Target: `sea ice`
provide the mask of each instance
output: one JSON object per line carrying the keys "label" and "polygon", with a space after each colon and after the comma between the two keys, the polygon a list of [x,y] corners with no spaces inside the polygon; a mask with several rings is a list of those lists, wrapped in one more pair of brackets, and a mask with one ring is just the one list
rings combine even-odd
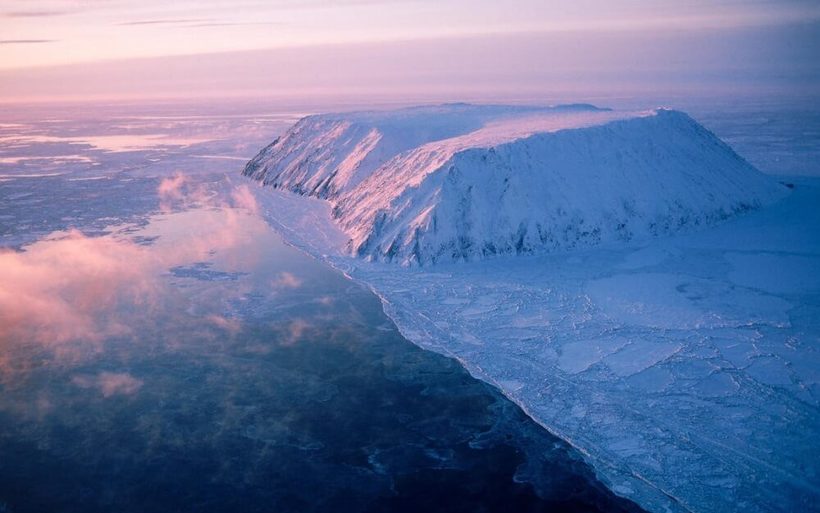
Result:
{"label": "sea ice", "polygon": [[[433,271],[363,261],[344,254],[345,236],[332,221],[329,203],[268,189],[255,189],[263,214],[294,245],[323,260],[373,289],[405,337],[424,347],[457,358],[473,375],[494,384],[541,424],[578,448],[612,489],[653,511],[811,511],[820,499],[818,483],[820,441],[820,317],[803,311],[820,311],[820,291],[810,270],[820,262],[820,253],[811,249],[820,233],[815,216],[806,216],[786,231],[806,241],[807,252],[791,256],[806,264],[789,271],[806,273],[800,287],[786,286],[780,292],[746,281],[739,285],[732,255],[768,258],[766,252],[747,252],[748,246],[768,246],[767,240],[784,236],[777,218],[785,210],[810,210],[820,203],[820,180],[803,179],[793,195],[776,206],[702,232],[663,239],[640,247],[604,248],[569,254],[498,258],[467,264],[436,265]],[[704,249],[719,230],[722,243],[718,249]],[[786,247],[799,247],[799,240],[791,239]]]}

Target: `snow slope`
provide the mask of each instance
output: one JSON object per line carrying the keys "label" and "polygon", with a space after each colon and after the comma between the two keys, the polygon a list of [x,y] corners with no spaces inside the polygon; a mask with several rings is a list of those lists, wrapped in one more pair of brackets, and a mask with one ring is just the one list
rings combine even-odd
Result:
{"label": "snow slope", "polygon": [[774,201],[786,193],[781,186],[758,172],[702,126],[684,114],[672,111],[620,112],[580,104],[548,108],[456,105],[390,111],[312,116],[304,119],[250,162],[243,173],[268,185],[333,201],[336,220],[350,239],[347,250],[370,260],[395,261],[408,264],[473,259],[499,254],[526,254],[644,238],[706,225]]}
{"label": "snow slope", "polygon": [[[322,198],[332,198],[353,188],[388,160],[403,152],[432,141],[447,139],[477,130],[493,119],[536,113],[551,110],[537,107],[479,106],[464,104],[450,104],[441,106],[419,107],[400,110],[311,115],[302,119],[282,136],[265,148],[248,163],[243,174],[271,186]],[[579,105],[568,108],[596,111],[595,106]]]}

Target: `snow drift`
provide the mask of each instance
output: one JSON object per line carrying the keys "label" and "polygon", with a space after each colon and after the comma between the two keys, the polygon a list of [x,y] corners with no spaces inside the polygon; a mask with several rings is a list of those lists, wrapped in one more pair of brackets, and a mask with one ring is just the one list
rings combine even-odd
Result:
{"label": "snow drift", "polygon": [[459,104],[388,111],[308,116],[247,163],[244,174],[271,186],[332,201],[334,218],[350,239],[347,250],[366,259],[416,264],[475,259],[500,254],[530,254],[662,235],[709,224],[774,201],[786,192],[781,186],[756,170],[719,139],[684,113],[660,109],[640,112],[613,111],[586,105],[569,105],[550,108],[464,105]]}

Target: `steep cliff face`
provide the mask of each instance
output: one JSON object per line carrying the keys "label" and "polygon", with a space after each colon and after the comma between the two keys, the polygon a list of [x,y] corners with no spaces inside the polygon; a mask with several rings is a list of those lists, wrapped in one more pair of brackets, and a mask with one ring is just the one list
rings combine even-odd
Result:
{"label": "steep cliff face", "polygon": [[776,200],[786,191],[769,177],[762,175],[710,132],[683,113],[671,111],[620,112],[579,105],[548,109],[458,105],[396,111],[306,118],[248,164],[245,174],[274,186],[333,201],[336,221],[350,237],[349,250],[365,259],[415,264],[482,258],[499,254],[531,254],[667,234],[707,225]]}

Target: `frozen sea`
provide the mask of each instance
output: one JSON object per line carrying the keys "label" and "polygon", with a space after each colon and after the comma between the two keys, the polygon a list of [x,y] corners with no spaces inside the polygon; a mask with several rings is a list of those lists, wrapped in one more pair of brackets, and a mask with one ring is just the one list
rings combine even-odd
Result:
{"label": "frozen sea", "polygon": [[[240,102],[209,105],[40,106],[4,111],[0,124],[0,282],[0,511],[190,510],[363,511],[639,511],[638,506],[615,495],[632,497],[650,510],[675,510],[806,511],[816,508],[818,444],[818,272],[816,216],[820,113],[801,105],[766,100],[679,102],[672,106],[689,112],[762,170],[796,186],[797,203],[783,204],[776,220],[794,218],[793,229],[778,240],[758,236],[761,218],[741,219],[740,233],[727,226],[708,235],[613,251],[489,266],[482,277],[462,266],[405,275],[387,267],[360,267],[343,259],[331,263],[377,290],[381,298],[287,245],[261,219],[267,211],[237,174],[244,162],[313,106],[264,106]],[[635,100],[614,100],[603,105],[632,106]],[[769,441],[760,424],[779,430]],[[730,427],[731,435],[709,428],[716,423]],[[655,432],[637,433],[650,419]],[[382,309],[398,322],[405,339]]]}

